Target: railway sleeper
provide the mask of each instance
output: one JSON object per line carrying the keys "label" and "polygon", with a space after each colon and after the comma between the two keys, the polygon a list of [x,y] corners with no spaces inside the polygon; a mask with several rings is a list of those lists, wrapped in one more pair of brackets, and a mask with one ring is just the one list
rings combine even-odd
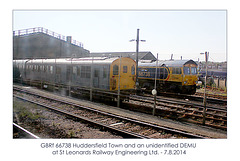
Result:
{"label": "railway sleeper", "polygon": [[[190,114],[187,113],[183,114],[183,115],[178,118],[180,119],[185,118],[189,118],[198,119],[196,118],[201,119],[204,117],[202,115]],[[211,117],[207,117],[204,119],[209,120],[213,120],[211,121],[215,122],[218,121],[216,122],[222,121],[227,122],[225,120],[219,119],[215,119]]]}

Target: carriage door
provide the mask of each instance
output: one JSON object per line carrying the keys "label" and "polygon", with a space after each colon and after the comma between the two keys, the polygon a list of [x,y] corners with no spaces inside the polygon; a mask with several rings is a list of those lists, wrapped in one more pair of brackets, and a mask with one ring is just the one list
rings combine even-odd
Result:
{"label": "carriage door", "polygon": [[24,70],[23,68],[24,72],[24,79],[26,79],[27,71],[27,62],[28,61],[24,62]]}
{"label": "carriage door", "polygon": [[99,88],[99,77],[100,73],[99,75],[100,72],[98,68],[96,68],[94,69],[93,82],[93,87],[98,88]]}

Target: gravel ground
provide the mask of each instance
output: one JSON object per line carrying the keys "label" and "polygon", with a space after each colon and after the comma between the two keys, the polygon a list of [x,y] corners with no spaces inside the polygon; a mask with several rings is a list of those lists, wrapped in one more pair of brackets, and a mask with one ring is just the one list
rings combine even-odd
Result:
{"label": "gravel ground", "polygon": [[[148,122],[155,123],[156,125],[170,127],[185,131],[191,132],[194,134],[199,134],[205,136],[207,136],[213,138],[227,138],[227,132],[220,130],[204,127],[194,124],[184,122],[180,122],[168,119],[166,119],[146,114],[138,112],[135,112],[128,110],[115,107],[101,104],[102,103],[96,103],[84,100],[82,100],[71,98],[64,96],[64,99],[66,99],[71,102],[73,102],[80,105],[87,106],[103,111],[109,112],[114,114],[118,114],[118,115],[141,120]],[[52,93],[36,89],[37,88],[28,88],[28,90],[46,95],[52,96],[59,99],[62,99],[63,97],[58,95],[58,96]]]}
{"label": "gravel ground", "polygon": [[20,125],[41,138],[70,138],[93,139],[109,139],[122,138],[121,136],[117,136],[112,134],[109,132],[102,131],[99,129],[95,129],[91,127],[90,127],[86,124],[66,118],[66,117],[59,114],[57,114],[46,109],[30,103],[24,102],[15,98],[13,100],[13,121]]}

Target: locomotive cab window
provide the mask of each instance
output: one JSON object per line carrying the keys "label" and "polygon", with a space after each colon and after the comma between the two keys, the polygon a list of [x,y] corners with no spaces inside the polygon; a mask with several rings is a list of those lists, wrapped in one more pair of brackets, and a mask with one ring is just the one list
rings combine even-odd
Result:
{"label": "locomotive cab window", "polygon": [[196,75],[197,73],[197,68],[195,67],[191,67],[191,73],[192,75]]}
{"label": "locomotive cab window", "polygon": [[123,66],[123,73],[127,73],[127,66]]}
{"label": "locomotive cab window", "polygon": [[190,73],[190,68],[188,67],[184,67],[183,70],[185,75],[189,75]]}
{"label": "locomotive cab window", "polygon": [[113,75],[118,75],[118,65],[114,65],[113,68]]}
{"label": "locomotive cab window", "polygon": [[131,68],[131,74],[134,75],[135,75],[135,68],[134,64]]}

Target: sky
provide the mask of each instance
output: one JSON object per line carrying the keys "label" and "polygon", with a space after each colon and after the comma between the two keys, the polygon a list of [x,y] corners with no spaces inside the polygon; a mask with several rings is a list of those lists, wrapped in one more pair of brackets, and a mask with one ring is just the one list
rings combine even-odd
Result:
{"label": "sky", "polygon": [[208,51],[210,56],[209,61],[220,62],[227,60],[227,40],[227,10],[13,10],[13,30],[17,30],[38,27],[42,27],[66,36],[72,36],[72,39],[82,42],[84,44],[84,48],[92,52],[136,52],[136,42],[128,42],[132,39],[136,39],[137,33],[137,29],[139,29],[139,36],[140,40],[146,40],[146,42],[140,42],[139,47],[139,51],[150,51],[156,56],[158,52],[159,59],[163,60],[170,59],[172,53],[174,59],[180,59],[181,55],[185,59],[190,59],[204,61],[205,59],[204,55],[199,54]]}

